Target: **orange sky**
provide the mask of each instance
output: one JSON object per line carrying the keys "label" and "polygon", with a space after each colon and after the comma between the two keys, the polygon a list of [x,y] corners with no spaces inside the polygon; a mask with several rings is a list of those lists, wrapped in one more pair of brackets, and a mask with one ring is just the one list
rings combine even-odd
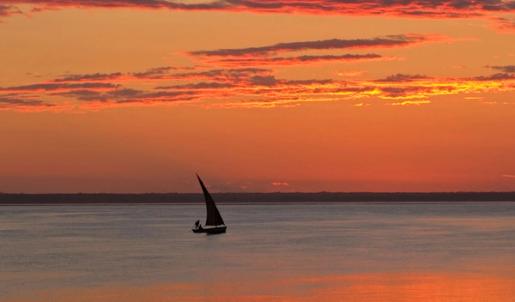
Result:
{"label": "orange sky", "polygon": [[0,192],[198,192],[193,173],[198,170],[214,191],[394,191],[515,190],[515,1],[381,1],[340,1],[318,0],[301,2],[288,0],[246,1],[212,1],[118,0],[114,1],[8,0],[0,3],[0,122]]}

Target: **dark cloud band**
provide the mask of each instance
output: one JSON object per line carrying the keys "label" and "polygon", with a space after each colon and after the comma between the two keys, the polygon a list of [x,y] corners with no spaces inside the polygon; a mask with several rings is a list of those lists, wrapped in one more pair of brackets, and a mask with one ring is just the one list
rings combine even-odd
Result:
{"label": "dark cloud band", "polygon": [[190,52],[190,54],[198,56],[234,56],[232,57],[245,56],[266,55],[281,52],[287,52],[311,50],[323,50],[346,49],[372,48],[393,47],[407,46],[407,45],[429,41],[433,37],[418,35],[392,35],[388,36],[366,39],[335,39],[312,41],[293,42],[281,43],[265,46],[258,47],[240,48],[196,51]]}
{"label": "dark cloud band", "polygon": [[208,0],[201,2],[153,0],[30,0],[4,0],[5,3],[14,4],[34,4],[42,8],[51,7],[85,7],[118,8],[128,7],[177,10],[222,11],[267,13],[292,13],[325,14],[372,15],[382,14],[433,17],[458,17],[475,16],[491,12],[507,12],[515,10],[515,1],[511,0],[390,0],[365,0],[361,1],[351,0],[315,0],[309,1],[287,0]]}

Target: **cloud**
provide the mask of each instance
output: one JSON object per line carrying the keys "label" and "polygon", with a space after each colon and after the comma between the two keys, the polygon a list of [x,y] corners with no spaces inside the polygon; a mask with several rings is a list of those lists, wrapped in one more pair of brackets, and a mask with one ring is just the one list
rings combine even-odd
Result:
{"label": "cloud", "polygon": [[123,73],[119,72],[115,72],[117,73],[105,73],[83,74],[73,74],[64,76],[60,78],[55,79],[54,82],[68,82],[89,81],[98,81],[113,80],[121,77]]}
{"label": "cloud", "polygon": [[149,79],[160,78],[164,76],[170,72],[171,71],[176,69],[174,68],[169,66],[165,66],[163,67],[158,67],[149,69],[143,72],[140,72],[132,73],[133,76],[137,78],[145,78]]}
{"label": "cloud", "polygon": [[255,76],[251,77],[249,82],[253,85],[262,86],[273,86],[277,84],[278,82],[278,80],[273,76]]}
{"label": "cloud", "polygon": [[495,27],[496,27],[501,31],[511,32],[515,31],[515,16],[511,15],[513,16],[497,17],[493,17],[492,19]]}
{"label": "cloud", "polygon": [[39,106],[44,104],[46,103],[40,100],[22,99],[17,98],[5,97],[0,96],[0,104],[16,105],[29,106]]}
{"label": "cloud", "polygon": [[170,74],[167,79],[182,80],[206,80],[218,82],[226,82],[235,83],[245,81],[249,78],[257,75],[266,76],[271,74],[271,70],[262,68],[249,67],[247,68],[217,68],[213,69],[178,73]]}
{"label": "cloud", "polygon": [[211,1],[192,3],[187,3],[175,1],[159,0],[76,0],[72,1],[68,0],[2,0],[6,3],[25,4],[30,4],[37,5],[41,8],[77,7],[117,8],[140,8],[159,9],[182,10],[221,10],[229,7],[225,1]]}
{"label": "cloud", "polygon": [[431,101],[427,100],[406,100],[406,101],[391,103],[392,106],[403,106],[416,105],[420,105],[431,104]]}
{"label": "cloud", "polygon": [[366,60],[379,59],[384,58],[378,54],[344,54],[342,55],[308,55],[288,57],[265,57],[261,56],[251,57],[222,58],[209,61],[209,63],[224,66],[262,66],[266,65],[271,66],[273,65],[278,66],[319,63],[332,62],[348,62]]}
{"label": "cloud", "polygon": [[496,80],[501,81],[515,79],[515,74],[509,73],[497,73],[495,74],[494,74],[486,76],[478,76],[473,78],[474,80],[481,81],[494,81]]}
{"label": "cloud", "polygon": [[191,11],[222,11],[260,13],[286,13],[346,15],[389,15],[434,18],[472,17],[501,12],[512,12],[515,8],[515,2],[511,0],[390,0],[365,0],[361,1],[351,0],[318,0],[308,1],[286,0],[223,0],[189,1],[144,0],[14,0],[4,0],[5,3],[20,4],[30,4],[35,5],[40,9],[74,7],[125,8],[160,9]]}
{"label": "cloud", "polygon": [[[515,74],[506,73],[464,78],[451,78],[433,77],[417,74],[412,75],[400,73],[391,75],[379,80],[304,79],[287,79],[277,77],[271,69],[250,67],[242,68],[224,68],[204,69],[198,66],[197,70],[185,72],[170,68],[155,68],[140,72],[123,73],[119,72],[108,73],[74,74],[58,77],[45,82],[6,87],[0,87],[0,102],[3,109],[37,106],[44,109],[47,103],[49,106],[70,105],[66,108],[93,108],[98,109],[124,105],[139,106],[155,104],[166,104],[197,101],[206,106],[214,105],[224,108],[269,108],[291,106],[297,106],[303,103],[348,101],[352,104],[365,103],[364,99],[380,100],[385,104],[400,106],[430,104],[432,98],[438,96],[463,94],[472,98],[476,93],[493,92],[515,92]],[[491,67],[496,70],[510,71],[510,65]]]}
{"label": "cloud", "polygon": [[0,4],[0,17],[5,17],[17,14],[22,14],[22,11],[16,7],[11,5],[8,5]]}
{"label": "cloud", "polygon": [[505,73],[515,73],[515,65],[506,65],[502,66],[488,66],[491,68],[497,70],[499,70]]}
{"label": "cloud", "polygon": [[0,91],[14,92],[27,91],[53,91],[58,90],[81,89],[85,88],[90,89],[105,89],[116,88],[117,84],[107,83],[83,82],[85,83],[38,83],[26,85],[8,87],[2,88],[0,86]]}
{"label": "cloud", "polygon": [[383,37],[379,37],[367,39],[336,39],[312,41],[292,42],[280,43],[266,46],[241,48],[195,51],[189,53],[192,55],[197,56],[239,57],[252,56],[260,56],[284,52],[312,50],[356,49],[369,48],[397,47],[410,45],[436,39],[436,37],[425,36],[412,34],[413,35],[392,35]]}
{"label": "cloud", "polygon": [[428,77],[424,75],[416,75],[402,74],[398,73],[393,75],[388,76],[385,78],[377,80],[379,82],[408,82],[416,80],[427,79],[428,79]]}
{"label": "cloud", "polygon": [[116,90],[108,91],[80,90],[71,91],[60,93],[61,96],[73,97],[81,101],[109,102],[116,103],[138,103],[163,102],[167,102],[189,100],[193,98],[195,94],[190,91],[147,91],[128,88],[121,88]]}
{"label": "cloud", "polygon": [[157,85],[156,89],[175,89],[179,90],[188,89],[194,89],[198,90],[205,89],[217,89],[234,87],[234,85],[229,83],[211,82],[197,82],[199,83],[184,84],[180,85],[158,86]]}
{"label": "cloud", "polygon": [[438,95],[455,94],[461,89],[459,85],[454,85],[451,83],[440,83],[436,85],[433,83],[424,83],[416,82],[415,84],[396,86],[389,86],[377,87],[380,92],[379,97],[383,99],[426,99],[431,96]]}
{"label": "cloud", "polygon": [[[175,71],[182,70],[194,70],[194,68],[179,68],[168,66],[152,68],[139,72],[132,72],[124,73],[120,72],[106,73],[96,73],[76,74],[64,75],[53,80],[53,82],[101,82],[124,81],[154,80],[162,80],[182,78],[197,74],[196,71],[179,73]],[[241,69],[235,69],[233,73],[239,72]],[[249,71],[247,70],[242,70],[241,72]]]}
{"label": "cloud", "polygon": [[77,74],[65,75],[60,78],[55,79],[54,82],[69,82],[92,81],[108,81],[124,79],[127,80],[150,79],[160,79],[164,78],[168,75],[173,71],[178,69],[170,66],[164,66],[162,67],[151,68],[141,72],[125,73],[118,72],[110,73],[101,73],[81,74]]}
{"label": "cloud", "polygon": [[402,47],[433,41],[438,41],[444,38],[440,36],[409,34],[404,35],[392,35],[372,38],[350,39],[333,39],[295,42],[286,42],[256,47],[236,48],[230,48],[207,50],[192,51],[188,53],[195,59],[199,60],[204,64],[222,67],[225,69],[228,67],[280,66],[301,65],[312,64],[316,63],[353,62],[367,60],[383,60],[390,59],[375,53],[355,54],[308,54],[298,55],[297,52],[314,51],[322,51],[348,49],[383,48]]}
{"label": "cloud", "polygon": [[23,99],[18,97],[6,96],[0,96],[0,110],[7,110],[30,111],[39,111],[52,108],[56,105],[49,103],[44,101],[35,99]]}

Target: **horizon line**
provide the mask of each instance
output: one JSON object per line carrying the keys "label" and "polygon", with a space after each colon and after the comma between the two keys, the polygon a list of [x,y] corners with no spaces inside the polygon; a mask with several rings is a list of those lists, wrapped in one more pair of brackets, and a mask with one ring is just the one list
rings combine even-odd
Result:
{"label": "horizon line", "polygon": [[[515,189],[514,191],[290,191],[280,191],[258,192],[232,192],[228,191],[222,192],[209,192],[212,194],[493,194],[500,193],[504,194],[509,193],[515,193]],[[50,192],[46,193],[40,192],[0,192],[0,195],[86,195],[90,194],[92,195],[96,194],[115,195],[130,195],[175,194],[202,194],[202,192]]]}

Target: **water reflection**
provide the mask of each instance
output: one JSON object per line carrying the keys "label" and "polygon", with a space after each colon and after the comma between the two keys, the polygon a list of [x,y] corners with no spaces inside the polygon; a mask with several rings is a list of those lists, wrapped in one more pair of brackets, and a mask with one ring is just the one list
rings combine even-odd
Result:
{"label": "water reflection", "polygon": [[213,282],[208,284],[190,283],[181,283],[125,286],[115,285],[91,288],[64,288],[45,291],[5,300],[7,302],[53,301],[58,302],[105,302],[118,301],[133,302],[142,301],[223,302],[240,302],[244,301],[255,302],[284,302],[297,301],[301,302],[322,301],[330,302],[343,301],[360,302],[364,301],[373,302],[431,301],[435,302],[460,301],[474,302],[485,301],[514,301],[515,293],[515,276],[439,273],[384,273],[382,274],[363,274],[309,277],[303,276],[279,280],[254,280],[250,283],[234,282]]}
{"label": "water reflection", "polygon": [[220,236],[193,235],[190,230],[191,220],[205,212],[203,205],[93,206],[1,207],[0,217],[0,301],[186,301],[461,301],[513,301],[515,284],[515,203],[358,204],[220,205],[230,232]]}

